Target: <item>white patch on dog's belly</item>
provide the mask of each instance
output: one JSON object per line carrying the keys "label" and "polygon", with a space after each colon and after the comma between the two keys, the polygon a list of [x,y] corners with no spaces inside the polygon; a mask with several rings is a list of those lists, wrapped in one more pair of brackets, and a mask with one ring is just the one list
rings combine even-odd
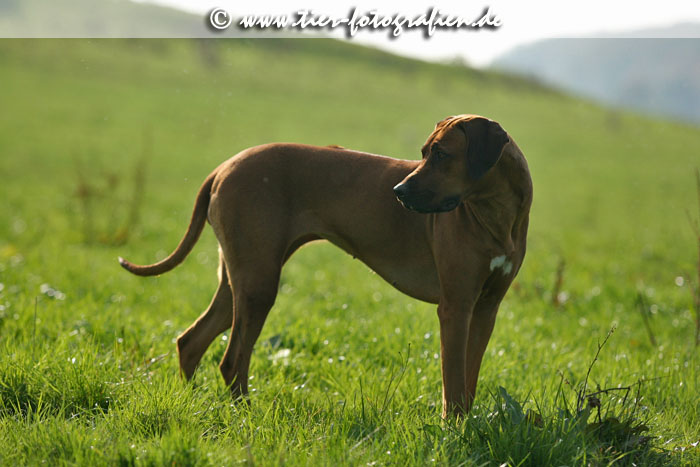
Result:
{"label": "white patch on dog's belly", "polygon": [[504,254],[499,256],[495,257],[491,260],[490,265],[490,270],[493,271],[497,268],[501,268],[504,275],[508,275],[512,270],[513,266],[512,262],[510,262]]}

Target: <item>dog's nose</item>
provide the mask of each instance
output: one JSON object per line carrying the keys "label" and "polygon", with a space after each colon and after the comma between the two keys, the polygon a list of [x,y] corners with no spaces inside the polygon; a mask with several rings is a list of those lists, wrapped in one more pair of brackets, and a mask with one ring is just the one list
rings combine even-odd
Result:
{"label": "dog's nose", "polygon": [[405,183],[400,183],[393,187],[393,190],[396,196],[400,199],[404,197],[407,193],[408,189]]}

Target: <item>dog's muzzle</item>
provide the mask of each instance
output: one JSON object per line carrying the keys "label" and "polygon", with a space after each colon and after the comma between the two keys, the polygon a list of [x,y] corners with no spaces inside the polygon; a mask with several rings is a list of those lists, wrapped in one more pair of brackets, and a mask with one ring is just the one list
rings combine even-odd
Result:
{"label": "dog's muzzle", "polygon": [[[412,192],[409,186],[404,182],[396,185],[393,190],[397,198],[405,208],[421,213],[435,213],[451,211],[459,205],[460,201],[459,197],[451,197],[444,200],[436,206],[426,201],[427,196],[416,196],[416,194]],[[432,192],[429,197],[432,198]]]}
{"label": "dog's muzzle", "polygon": [[410,201],[410,189],[406,183],[400,183],[394,186],[393,190],[397,198],[406,209],[412,210],[420,212]]}
{"label": "dog's muzzle", "polygon": [[393,187],[393,190],[396,196],[399,200],[403,202],[404,198],[407,197],[409,189],[408,188],[406,184],[407,183],[400,183]]}

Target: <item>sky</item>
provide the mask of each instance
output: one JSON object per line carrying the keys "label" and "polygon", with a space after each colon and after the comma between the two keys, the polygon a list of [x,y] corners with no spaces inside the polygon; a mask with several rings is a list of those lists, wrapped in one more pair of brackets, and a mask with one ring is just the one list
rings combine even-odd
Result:
{"label": "sky", "polygon": [[[418,31],[405,32],[399,38],[391,39],[387,31],[360,32],[351,41],[378,47],[400,54],[424,59],[441,61],[459,59],[477,67],[487,66],[494,58],[518,45],[529,43],[545,38],[602,36],[625,37],[625,32],[645,28],[661,27],[688,22],[700,23],[700,0],[665,0],[661,2],[649,2],[625,0],[589,0],[577,2],[562,0],[495,0],[483,3],[467,0],[449,0],[430,2],[372,1],[268,0],[244,1],[218,0],[139,0],[169,6],[204,15],[215,7],[223,8],[236,18],[246,15],[292,14],[303,9],[339,18],[346,17],[352,6],[362,13],[374,10],[383,15],[401,14],[411,18],[424,13],[432,6],[447,14],[460,16],[466,19],[478,18],[486,6],[502,20],[500,28],[489,30],[437,31],[432,37],[426,38]],[[344,38],[344,32],[338,29],[332,32],[333,36]]]}

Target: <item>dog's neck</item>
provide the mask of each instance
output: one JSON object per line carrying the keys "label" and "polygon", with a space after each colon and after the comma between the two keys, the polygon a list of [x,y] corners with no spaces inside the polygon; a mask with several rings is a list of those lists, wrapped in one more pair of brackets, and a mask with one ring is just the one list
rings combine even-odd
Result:
{"label": "dog's neck", "polygon": [[475,183],[472,193],[467,196],[465,203],[467,210],[479,225],[483,228],[509,253],[514,247],[512,235],[514,226],[519,222],[518,213],[522,213],[524,202],[529,204],[531,197],[531,182],[528,176],[522,155],[507,152],[503,154],[499,161],[485,176]]}

